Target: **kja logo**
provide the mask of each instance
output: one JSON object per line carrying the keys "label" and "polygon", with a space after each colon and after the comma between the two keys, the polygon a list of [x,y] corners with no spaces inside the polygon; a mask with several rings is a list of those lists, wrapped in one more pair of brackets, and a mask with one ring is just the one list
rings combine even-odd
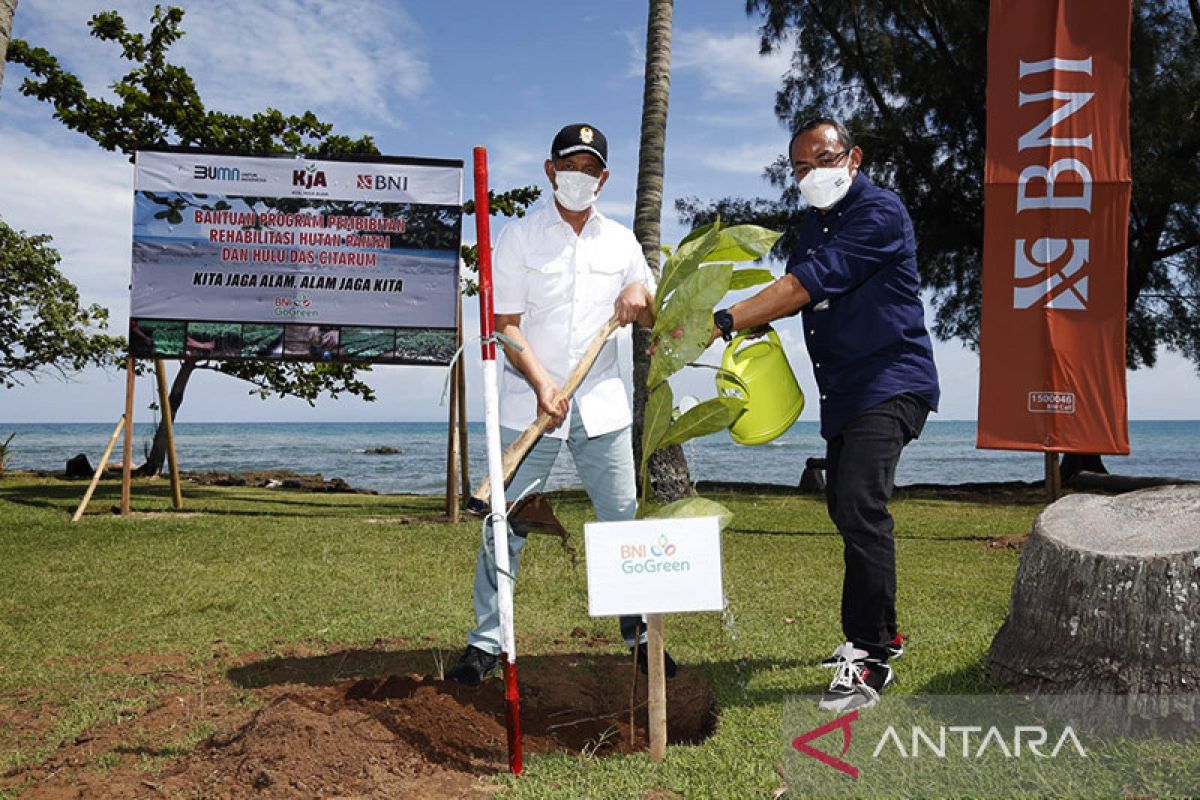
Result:
{"label": "kja logo", "polygon": [[307,189],[311,189],[315,187],[327,187],[327,180],[324,171],[317,169],[316,164],[309,164],[303,169],[293,171],[292,181],[294,186],[299,186]]}

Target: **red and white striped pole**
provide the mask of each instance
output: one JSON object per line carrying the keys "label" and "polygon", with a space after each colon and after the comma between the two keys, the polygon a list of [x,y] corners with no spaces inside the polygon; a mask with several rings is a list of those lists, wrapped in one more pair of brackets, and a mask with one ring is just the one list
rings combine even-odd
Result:
{"label": "red and white striped pole", "polygon": [[491,515],[498,594],[502,655],[504,666],[509,765],[512,774],[520,774],[522,766],[519,707],[519,691],[517,678],[513,616],[513,581],[509,560],[507,510],[506,506],[499,419],[498,380],[495,342],[491,339],[495,331],[494,323],[487,160],[486,148],[474,147],[474,195],[479,274],[480,328],[483,339],[482,352],[484,408],[490,487]]}

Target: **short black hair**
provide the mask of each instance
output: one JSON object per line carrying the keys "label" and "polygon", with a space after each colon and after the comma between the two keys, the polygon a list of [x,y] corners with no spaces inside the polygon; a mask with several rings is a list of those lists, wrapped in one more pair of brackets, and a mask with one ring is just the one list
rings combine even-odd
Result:
{"label": "short black hair", "polygon": [[807,121],[795,130],[789,142],[787,153],[790,161],[791,147],[800,135],[824,126],[829,126],[834,128],[841,144],[845,150],[850,150],[855,146],[854,139],[843,123],[831,117],[819,117]]}

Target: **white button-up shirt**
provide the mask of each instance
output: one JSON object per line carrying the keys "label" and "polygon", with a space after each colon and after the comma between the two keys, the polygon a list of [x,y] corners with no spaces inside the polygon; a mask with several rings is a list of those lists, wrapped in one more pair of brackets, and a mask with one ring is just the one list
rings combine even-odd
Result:
{"label": "white button-up shirt", "polygon": [[[494,310],[495,314],[522,314],[520,328],[534,355],[561,388],[593,339],[614,312],[614,304],[621,291],[630,284],[643,284],[653,293],[656,285],[637,239],[629,229],[594,210],[578,236],[549,201],[525,217],[509,222],[500,234],[493,253]],[[632,423],[631,409],[618,366],[616,341],[609,339],[573,398],[589,438],[618,430]],[[500,422],[503,427],[522,431],[535,420],[538,411],[536,393],[522,374],[511,364],[505,364],[500,387]],[[570,414],[560,427],[546,434],[564,440],[569,434]]]}

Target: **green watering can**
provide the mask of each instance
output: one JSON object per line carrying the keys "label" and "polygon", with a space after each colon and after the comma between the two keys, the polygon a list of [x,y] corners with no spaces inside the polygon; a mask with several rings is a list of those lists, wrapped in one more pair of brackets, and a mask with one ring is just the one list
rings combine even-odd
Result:
{"label": "green watering can", "polygon": [[793,373],[777,333],[768,327],[766,337],[741,347],[748,334],[739,334],[726,346],[721,369],[717,374],[716,383],[719,394],[746,399],[747,403],[743,411],[729,428],[730,436],[736,443],[744,445],[762,445],[782,435],[798,418],[804,406],[804,396]]}

